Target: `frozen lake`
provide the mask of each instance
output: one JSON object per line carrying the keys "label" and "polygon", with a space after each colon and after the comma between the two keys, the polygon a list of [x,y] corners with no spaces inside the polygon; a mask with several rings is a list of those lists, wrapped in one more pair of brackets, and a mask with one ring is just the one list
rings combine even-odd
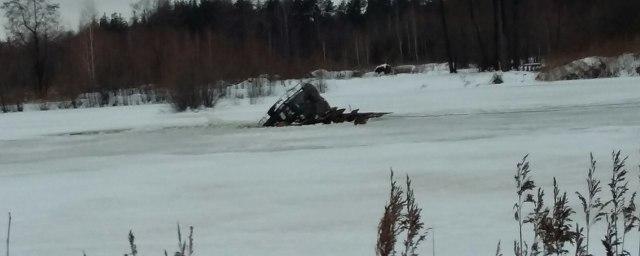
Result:
{"label": "frozen lake", "polygon": [[[609,173],[611,150],[620,149],[631,155],[629,163],[633,185],[637,184],[640,142],[640,78],[626,78],[548,83],[535,83],[527,73],[508,73],[507,84],[495,87],[483,84],[491,74],[433,75],[409,75],[393,77],[330,81],[327,98],[332,105],[360,107],[363,111],[394,111],[393,115],[372,121],[363,127],[347,124],[278,128],[259,128],[251,126],[276,99],[270,96],[254,106],[238,100],[226,100],[214,111],[174,114],[164,105],[22,113],[0,115],[0,211],[13,212],[12,255],[80,255],[84,249],[88,255],[116,255],[127,253],[127,232],[133,228],[141,255],[160,255],[163,249],[176,250],[175,222],[195,226],[195,251],[199,255],[374,255],[377,225],[387,199],[389,169],[393,168],[399,177],[409,174],[413,178],[418,203],[422,206],[426,225],[435,228],[437,255],[493,255],[496,243],[501,239],[506,254],[510,255],[517,230],[512,211],[515,195],[513,177],[516,162],[529,152],[535,180],[549,190],[554,176],[569,194],[573,206],[577,206],[574,190],[583,191],[589,152],[593,152],[599,162],[599,176],[604,179]],[[599,239],[603,231],[595,229],[592,242],[594,250],[601,251]],[[430,236],[422,247],[422,255],[432,255]]]}

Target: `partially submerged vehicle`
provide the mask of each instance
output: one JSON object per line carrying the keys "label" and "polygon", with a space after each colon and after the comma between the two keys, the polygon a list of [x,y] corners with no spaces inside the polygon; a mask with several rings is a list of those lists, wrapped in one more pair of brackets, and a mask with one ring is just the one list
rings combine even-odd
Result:
{"label": "partially submerged vehicle", "polygon": [[365,113],[360,113],[358,109],[345,113],[346,109],[339,109],[335,107],[331,107],[327,101],[322,97],[316,87],[310,83],[305,83],[290,90],[268,110],[268,114],[261,122],[262,126],[273,127],[297,125],[328,124],[335,123],[352,122],[357,125],[362,124],[366,124],[370,118],[374,118],[381,117],[390,113],[377,113],[373,112]]}

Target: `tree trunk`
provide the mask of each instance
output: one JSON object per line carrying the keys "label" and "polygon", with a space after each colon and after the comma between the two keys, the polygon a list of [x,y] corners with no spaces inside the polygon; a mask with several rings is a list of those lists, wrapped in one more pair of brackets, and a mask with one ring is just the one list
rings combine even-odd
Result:
{"label": "tree trunk", "polygon": [[494,58],[495,56],[494,63],[494,70],[502,70],[501,63],[501,54],[502,48],[501,43],[502,37],[501,37],[500,14],[501,14],[499,1],[502,1],[500,0],[493,0],[494,28],[494,37],[495,49]]}
{"label": "tree trunk", "polygon": [[[507,33],[511,31],[508,29],[510,24],[508,24],[507,19],[507,12],[506,8],[505,3],[506,0],[499,0],[500,2],[500,13],[501,17],[500,19],[502,23],[502,31],[505,41],[504,40],[505,45],[503,46],[506,51],[506,56],[504,56],[503,60],[505,60],[507,66],[509,66],[512,58],[510,49],[511,45],[511,40],[510,42],[511,37],[505,33]],[[501,65],[504,70],[506,68],[505,65]]]}
{"label": "tree trunk", "polygon": [[448,30],[447,27],[447,22],[445,9],[444,4],[444,0],[440,0],[440,4],[441,22],[443,29],[445,44],[449,68],[450,73],[457,73],[457,72],[454,61],[452,56],[450,43]]}
{"label": "tree trunk", "polygon": [[327,63],[326,58],[326,45],[325,41],[322,41],[322,45],[323,59],[323,64],[326,68]]}
{"label": "tree trunk", "polygon": [[88,45],[89,49],[88,54],[89,54],[88,63],[88,69],[89,83],[89,87],[93,89],[95,88],[95,64],[94,45],[93,24],[93,20],[89,25],[89,29],[88,34],[89,40]]}
{"label": "tree trunk", "polygon": [[561,31],[562,15],[564,11],[563,9],[564,7],[563,3],[560,1],[556,1],[556,9],[558,13],[556,13],[556,22],[555,27],[556,25],[555,45],[554,50],[557,51],[560,49],[560,41]]}
{"label": "tree trunk", "polygon": [[480,50],[479,52],[481,56],[481,59],[479,65],[479,69],[480,71],[484,71],[488,69],[488,65],[487,56],[485,45],[482,39],[480,28],[475,18],[475,16],[473,6],[473,0],[468,0],[470,18],[473,24],[475,29],[476,39],[477,39]]}
{"label": "tree trunk", "polygon": [[365,51],[366,65],[370,65],[370,44],[369,37],[368,34],[365,38]]}
{"label": "tree trunk", "polygon": [[519,20],[518,16],[519,12],[519,0],[513,0],[512,21],[512,46],[511,44],[512,50],[512,56],[513,60],[512,64],[513,69],[518,70],[520,69],[520,56],[519,51],[520,53],[519,36]]}
{"label": "tree trunk", "polygon": [[34,32],[33,37],[34,42],[33,43],[34,49],[33,56],[34,74],[36,81],[35,87],[36,92],[40,98],[46,97],[46,92],[44,88],[44,63],[41,51],[41,40],[40,36],[35,33]]}
{"label": "tree trunk", "polygon": [[399,8],[400,7],[396,6],[396,10],[395,15],[396,13],[395,21],[395,25],[396,35],[398,42],[398,46],[400,57],[400,63],[404,63],[403,45],[400,26],[399,12]]}
{"label": "tree trunk", "polygon": [[420,59],[419,58],[418,46],[417,31],[417,23],[416,19],[415,10],[412,10],[412,27],[413,33],[414,49],[415,59],[416,63],[419,63]]}
{"label": "tree trunk", "polygon": [[356,35],[355,40],[355,49],[357,64],[358,67],[360,67],[360,58],[359,51],[358,38]]}
{"label": "tree trunk", "polygon": [[283,16],[284,36],[285,56],[287,57],[291,57],[290,42],[290,37],[288,19],[288,14],[285,9],[283,5],[281,3],[281,8]]}

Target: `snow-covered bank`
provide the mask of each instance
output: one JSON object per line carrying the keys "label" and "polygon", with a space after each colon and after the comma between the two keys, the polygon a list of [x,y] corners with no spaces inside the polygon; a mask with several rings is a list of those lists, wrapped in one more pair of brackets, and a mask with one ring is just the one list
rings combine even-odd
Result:
{"label": "snow-covered bank", "polygon": [[537,78],[538,80],[547,81],[570,80],[617,77],[640,76],[640,54],[627,53],[622,55],[613,57],[604,57],[596,56],[579,59],[566,64],[540,73]]}
{"label": "snow-covered bank", "polygon": [[[195,226],[196,252],[200,255],[373,255],[377,223],[387,198],[389,166],[400,175],[407,173],[413,177],[418,203],[423,206],[426,225],[435,227],[437,255],[493,255],[497,241],[502,240],[506,252],[517,231],[512,212],[514,196],[513,175],[515,164],[526,152],[531,154],[534,178],[548,189],[554,175],[566,191],[583,190],[589,151],[599,159],[599,177],[606,178],[611,149],[622,149],[631,154],[630,165],[638,163],[640,124],[640,78],[622,78],[545,83],[533,81],[533,73],[505,73],[505,85],[488,85],[491,73],[423,74],[327,81],[329,89],[325,96],[332,105],[375,111],[394,111],[393,115],[359,127],[348,124],[277,128],[246,128],[262,117],[276,96],[261,99],[253,105],[246,99],[227,99],[212,111],[174,113],[165,105],[0,114],[0,211],[13,211],[12,255],[80,255],[83,249],[90,255],[112,255],[126,252],[128,229],[134,229],[141,255],[162,254],[161,249],[175,247],[175,221]],[[594,250],[599,250],[600,230],[594,230]],[[421,255],[430,255],[430,241],[424,244]],[[572,205],[577,206],[578,200],[571,198]]]}
{"label": "snow-covered bank", "polygon": [[[323,95],[332,105],[365,111],[393,112],[394,116],[405,115],[432,116],[458,114],[468,114],[527,111],[533,109],[552,109],[593,105],[621,104],[639,102],[640,96],[639,78],[624,78],[554,82],[539,82],[534,80],[535,73],[525,72],[509,72],[504,74],[505,84],[499,85],[489,85],[492,73],[475,73],[467,71],[456,75],[451,75],[444,72],[424,74],[413,74],[344,80],[327,80],[328,92]],[[37,136],[136,130],[151,130],[165,128],[199,126],[251,126],[256,124],[282,93],[297,83],[289,82],[275,87],[272,95],[251,100],[244,98],[228,97],[222,100],[214,110],[204,110],[197,112],[175,113],[167,104],[50,111],[5,114],[0,116],[0,139],[7,140],[26,138]]]}

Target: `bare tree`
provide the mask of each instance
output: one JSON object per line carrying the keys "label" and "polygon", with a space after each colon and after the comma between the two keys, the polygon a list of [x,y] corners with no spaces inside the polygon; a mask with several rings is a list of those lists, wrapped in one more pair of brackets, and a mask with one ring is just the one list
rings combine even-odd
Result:
{"label": "bare tree", "polygon": [[48,0],[5,0],[0,8],[4,10],[7,20],[7,24],[6,28],[15,41],[21,44],[29,46],[33,67],[33,75],[35,79],[35,83],[36,91],[41,98],[47,96],[48,86],[47,76],[49,71],[47,66],[49,45],[54,38],[58,31],[60,15],[58,10],[59,5]]}
{"label": "bare tree", "polygon": [[89,79],[90,85],[93,88],[95,85],[95,62],[94,31],[94,27],[96,24],[97,15],[97,11],[94,0],[85,0],[82,7],[81,11],[80,22],[80,27],[81,31],[85,26],[87,29],[87,35],[85,61]]}
{"label": "bare tree", "polygon": [[85,26],[92,23],[97,18],[98,12],[95,5],[95,0],[84,0],[82,3],[79,21],[79,24],[81,29]]}
{"label": "bare tree", "polygon": [[450,41],[448,30],[446,12],[445,8],[445,4],[443,0],[439,0],[439,8],[442,28],[444,33],[444,37],[446,50],[447,60],[448,60],[449,68],[450,73],[457,73],[456,64],[452,56]]}
{"label": "bare tree", "polygon": [[479,70],[484,71],[489,68],[488,60],[488,56],[482,36],[480,27],[476,18],[474,7],[474,0],[468,0],[468,8],[470,19],[475,31],[476,38],[479,48],[480,57]]}
{"label": "bare tree", "polygon": [[133,12],[141,18],[146,18],[155,7],[156,9],[159,5],[163,4],[162,1],[144,0],[137,0],[131,4],[131,9],[132,7]]}

